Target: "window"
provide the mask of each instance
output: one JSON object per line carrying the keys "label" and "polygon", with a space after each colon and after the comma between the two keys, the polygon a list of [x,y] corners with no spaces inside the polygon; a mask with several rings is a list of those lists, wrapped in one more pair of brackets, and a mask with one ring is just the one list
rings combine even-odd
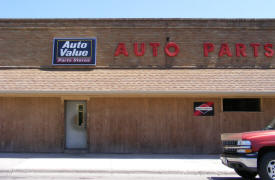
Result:
{"label": "window", "polygon": [[84,104],[77,104],[77,112],[76,125],[80,127],[84,127],[85,129],[86,125],[84,114]]}
{"label": "window", "polygon": [[224,112],[229,111],[236,111],[253,112],[260,112],[260,99],[258,98],[227,98],[223,99],[223,110]]}

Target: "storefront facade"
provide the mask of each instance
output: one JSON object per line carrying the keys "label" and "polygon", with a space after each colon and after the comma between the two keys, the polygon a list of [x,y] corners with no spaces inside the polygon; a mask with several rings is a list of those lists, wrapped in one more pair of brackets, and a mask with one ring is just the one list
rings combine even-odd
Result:
{"label": "storefront facade", "polygon": [[58,152],[81,151],[93,153],[166,153],[189,154],[211,154],[220,152],[220,134],[226,132],[238,132],[262,129],[275,115],[275,47],[275,20],[270,20],[168,19],[51,19],[46,20],[14,19],[1,19],[0,27],[0,152]]}

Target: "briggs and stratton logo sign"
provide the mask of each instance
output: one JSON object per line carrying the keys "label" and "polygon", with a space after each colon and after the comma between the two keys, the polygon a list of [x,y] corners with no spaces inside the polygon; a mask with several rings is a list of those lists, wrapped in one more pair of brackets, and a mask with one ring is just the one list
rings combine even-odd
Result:
{"label": "briggs and stratton logo sign", "polygon": [[194,102],[194,116],[214,116],[214,103],[212,102]]}
{"label": "briggs and stratton logo sign", "polygon": [[53,59],[52,64],[55,65],[95,65],[96,63],[96,39],[94,38],[74,38],[76,39],[69,38],[71,39],[63,38],[55,38],[53,41]]}

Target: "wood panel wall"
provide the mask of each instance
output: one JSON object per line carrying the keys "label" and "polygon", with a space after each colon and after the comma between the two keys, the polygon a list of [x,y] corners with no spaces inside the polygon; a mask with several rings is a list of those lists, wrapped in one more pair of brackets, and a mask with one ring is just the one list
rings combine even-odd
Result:
{"label": "wood panel wall", "polygon": [[263,98],[262,101],[262,109],[263,113],[262,120],[262,124],[261,128],[266,126],[274,117],[275,119],[275,98]]}
{"label": "wood panel wall", "polygon": [[224,133],[231,133],[238,132],[251,131],[260,130],[264,128],[275,116],[275,99],[273,98],[262,98],[261,101],[261,112],[220,112],[221,128],[221,132]]}
{"label": "wood panel wall", "polygon": [[88,104],[89,120],[88,118],[89,130],[89,134],[90,152],[97,153],[186,153],[214,153],[218,152],[220,147],[219,142],[220,124],[218,113],[213,116],[197,117],[193,116],[193,101],[213,101],[215,104],[215,112],[220,112],[220,101],[218,98],[210,99],[162,98],[92,98]]}
{"label": "wood panel wall", "polygon": [[0,151],[3,152],[63,152],[64,126],[64,121],[62,117],[61,102],[60,98],[34,98],[20,97],[16,98],[10,97],[0,97]]}
{"label": "wood panel wall", "polygon": [[[226,133],[259,130],[266,126],[275,116],[275,98],[262,98],[261,112],[222,112],[222,98],[203,98],[199,99],[191,98],[92,98],[88,104],[89,120],[88,118],[89,130],[89,134],[90,152],[97,153],[185,153],[189,154],[212,153],[220,153],[220,133]],[[201,116],[193,116],[193,102],[205,102],[210,101],[214,102],[215,115],[211,117]]]}
{"label": "wood panel wall", "polygon": [[[275,98],[262,98],[261,112],[222,112],[222,102],[221,98],[188,98],[184,97],[162,98],[157,97],[145,98],[124,97],[108,98],[92,98],[87,102],[88,114],[88,133],[89,151],[93,153],[181,153],[185,154],[220,153],[220,133],[227,132],[240,132],[263,129],[275,116]],[[38,97],[34,98],[22,97],[0,97],[0,152],[63,152],[64,144],[64,104],[62,104],[60,98],[44,98]],[[193,116],[193,102],[205,102],[210,101],[214,102],[215,115],[207,117],[197,116]]]}

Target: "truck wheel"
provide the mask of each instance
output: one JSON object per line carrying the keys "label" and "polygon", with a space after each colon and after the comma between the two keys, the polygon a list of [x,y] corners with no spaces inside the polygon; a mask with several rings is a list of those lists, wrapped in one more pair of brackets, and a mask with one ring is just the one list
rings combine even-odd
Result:
{"label": "truck wheel", "polygon": [[259,168],[259,174],[261,178],[261,179],[268,180],[273,180],[273,179],[275,180],[275,152],[270,152],[264,155],[263,156],[260,161]]}
{"label": "truck wheel", "polygon": [[253,172],[242,170],[235,168],[234,167],[235,172],[240,176],[245,179],[255,179],[255,178],[257,174],[257,172]]}

